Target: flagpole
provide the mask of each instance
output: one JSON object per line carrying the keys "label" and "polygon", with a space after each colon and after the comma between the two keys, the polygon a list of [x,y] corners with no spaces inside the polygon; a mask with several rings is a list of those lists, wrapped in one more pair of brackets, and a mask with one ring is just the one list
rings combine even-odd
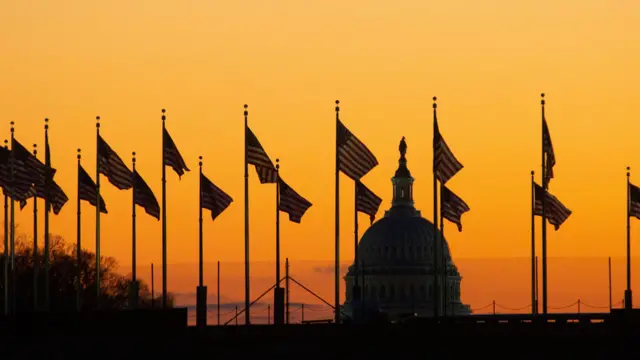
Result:
{"label": "flagpole", "polygon": [[203,157],[199,155],[199,232],[198,230],[199,238],[199,285],[197,288],[196,323],[198,327],[205,327],[207,324],[207,288],[204,284],[203,253],[203,222],[202,183],[203,172],[202,171],[203,163],[202,161]]}
{"label": "flagpole", "polygon": [[162,307],[163,309],[167,307],[167,245],[166,222],[166,179],[165,138],[165,132],[166,110],[162,109],[162,159],[162,235],[162,282],[163,286],[162,295]]}
{"label": "flagpole", "polygon": [[279,163],[279,159],[276,159],[276,179],[277,177],[276,184],[276,289],[280,289],[280,219],[279,202],[280,204],[279,195],[279,167],[280,167]]}
{"label": "flagpole", "polygon": [[280,212],[280,194],[279,159],[276,159],[276,179],[277,177],[276,186],[276,287],[274,290],[274,323],[279,325],[284,323],[284,290],[280,285]]}
{"label": "flagpole", "polygon": [[531,174],[531,227],[531,293],[532,315],[536,315],[538,308],[537,309],[536,292],[536,276],[535,271],[536,267],[535,260],[535,199],[535,187],[534,172],[532,169]]}
{"label": "flagpole", "polygon": [[100,307],[100,294],[101,296],[100,287],[100,240],[100,210],[101,206],[100,191],[100,158],[98,144],[99,144],[100,122],[100,118],[98,115],[96,118],[96,135],[97,133],[96,142],[96,195],[96,263],[96,308],[99,309]]}
{"label": "flagpole", "polygon": [[82,289],[81,278],[82,253],[81,248],[81,210],[80,187],[80,177],[81,155],[81,149],[78,148],[77,151],[78,177],[77,194],[77,234],[76,255],[77,269],[76,294],[76,308],[79,313],[81,310],[81,293]]}
{"label": "flagpole", "polygon": [[[365,275],[365,270],[364,261],[362,261],[360,266],[362,277],[362,297],[361,304],[361,316],[364,322],[365,320],[365,315],[366,313],[365,308],[366,310],[365,303],[365,288],[366,284]],[[358,274],[356,274],[357,278]]]}
{"label": "flagpole", "polygon": [[[45,180],[45,201],[44,224],[44,265],[45,269],[44,280],[44,293],[45,301],[44,307],[47,312],[50,308],[50,247],[49,224],[49,214],[51,210],[51,204],[49,199],[50,195],[50,184],[49,173]],[[49,127],[47,118],[45,118],[45,162],[48,167],[50,167],[50,163],[48,161],[49,157],[48,132]]]}
{"label": "flagpole", "polygon": [[[340,275],[339,252],[339,239],[340,221],[339,217],[340,213],[339,202],[339,175],[340,159],[337,144],[338,140],[336,137],[336,158],[335,179],[335,262],[334,266],[335,274],[335,323],[340,325]],[[336,136],[338,136],[339,114],[340,109],[339,106],[339,100],[335,100],[336,124]]]}
{"label": "flagpole", "polygon": [[[433,271],[433,295],[434,317],[439,317],[439,298],[438,263],[437,259],[438,231],[438,203],[437,199],[438,193],[438,180],[436,176],[436,163],[435,158],[436,152],[434,140],[433,157],[433,208],[434,212],[433,221]],[[433,101],[433,135],[435,140],[437,130],[436,126],[437,116],[437,97],[433,96]]]}
{"label": "flagpole", "polygon": [[137,270],[136,271],[137,263],[136,259],[137,257],[136,249],[137,245],[136,216],[136,195],[135,176],[134,174],[136,170],[136,155],[135,150],[132,154],[132,223],[132,275],[131,292],[130,296],[131,298],[131,302],[130,306],[134,309],[138,307],[138,293]]}
{"label": "flagpole", "polygon": [[[10,249],[11,253],[10,257],[11,265],[11,296],[10,311],[15,314],[16,301],[16,285],[15,262],[15,202],[13,198],[11,198],[10,203]],[[15,122],[11,121],[11,137],[12,149],[11,156],[11,172],[12,190],[15,196],[14,164],[14,159],[15,157],[13,149],[14,139],[14,123]]]}
{"label": "flagpole", "polygon": [[441,195],[440,204],[440,217],[439,215],[440,223],[440,251],[442,264],[442,268],[440,269],[441,277],[441,284],[442,293],[441,297],[442,301],[443,309],[442,315],[446,317],[447,313],[446,311],[447,305],[447,301],[446,294],[447,296],[446,288],[447,284],[446,265],[445,244],[444,231],[444,220],[442,206],[443,208],[442,197],[443,189],[444,185],[440,182],[440,197]]}
{"label": "flagpole", "polygon": [[611,257],[609,257],[608,260],[608,272],[609,298],[609,309],[611,312],[612,306],[612,293],[611,274]]}
{"label": "flagpole", "polygon": [[535,297],[536,310],[536,314],[539,314],[539,296],[540,292],[539,287],[539,265],[538,256],[535,256],[535,293],[536,299]]}
{"label": "flagpole", "polygon": [[[358,189],[359,179],[353,183],[355,189],[354,193],[355,197],[354,206],[354,269],[355,273],[352,299],[352,303],[354,303],[359,306],[358,302],[361,300],[360,294],[359,279],[359,271],[358,236],[358,212],[357,208],[358,198]],[[355,311],[352,312],[355,314]]]}
{"label": "flagpole", "polygon": [[[202,181],[199,181],[199,287],[203,287],[203,227],[202,194]],[[202,177],[202,167],[203,163],[202,161],[203,157],[199,155],[199,179],[203,178]]]}
{"label": "flagpole", "polygon": [[244,145],[245,156],[244,163],[244,183],[245,197],[244,196],[245,205],[245,260],[245,324],[249,326],[251,321],[250,312],[250,275],[249,252],[249,208],[248,167],[247,140],[248,118],[248,105],[244,104],[244,131],[245,129]]}
{"label": "flagpole", "polygon": [[[33,265],[33,310],[37,312],[38,306],[38,243],[37,238],[38,240],[37,205],[37,195],[34,195],[33,200]],[[37,146],[38,145],[34,144],[33,154],[37,159]]]}
{"label": "flagpole", "polygon": [[217,324],[219,327],[220,323],[220,261],[217,261]]}
{"label": "flagpole", "polygon": [[[7,261],[9,257],[9,221],[8,200],[7,191],[4,194],[4,312],[5,316],[8,316],[9,312],[9,261]],[[8,140],[5,139],[4,142],[5,149],[8,149]]]}
{"label": "flagpole", "polygon": [[152,309],[155,309],[155,286],[154,265],[155,264],[151,263],[151,305]]}
{"label": "flagpole", "polygon": [[[547,315],[547,250],[546,227],[546,211],[545,207],[546,201],[546,195],[542,200],[542,300],[543,314]],[[547,191],[548,185],[546,180],[547,172],[545,161],[546,159],[544,145],[545,134],[544,130],[545,120],[545,105],[544,92],[541,96],[542,130],[542,184],[545,195]]]}
{"label": "flagpole", "polygon": [[627,237],[626,242],[626,259],[627,263],[626,276],[627,287],[625,293],[625,300],[624,302],[626,311],[631,311],[633,307],[632,301],[631,278],[631,252],[630,229],[630,215],[629,217],[630,209],[630,167],[627,167],[627,174],[626,172],[627,180],[627,214],[626,218],[627,222],[626,233]]}

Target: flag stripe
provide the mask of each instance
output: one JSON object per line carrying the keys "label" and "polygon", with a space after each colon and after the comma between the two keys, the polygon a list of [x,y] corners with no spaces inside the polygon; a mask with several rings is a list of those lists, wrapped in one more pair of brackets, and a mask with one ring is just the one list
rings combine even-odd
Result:
{"label": "flag stripe", "polygon": [[[54,214],[58,214],[69,199],[65,193],[55,181],[51,180],[50,186],[49,197],[49,201]],[[47,200],[47,195],[45,191],[45,186],[34,186],[35,194],[38,198]]]}
{"label": "flag stripe", "polygon": [[357,188],[356,211],[364,213],[370,216],[370,222],[373,223],[375,216],[379,209],[382,199],[375,194],[362,183],[358,180],[356,183]]}
{"label": "flag stripe", "polygon": [[247,160],[248,164],[254,165],[260,181],[262,184],[267,183],[275,183],[277,180],[277,172],[275,167],[264,149],[255,135],[248,126],[246,128],[247,145],[246,143]]}
{"label": "flag stripe", "polygon": [[339,166],[339,170],[352,179],[357,181],[378,165],[378,161],[372,152],[352,133],[338,119],[337,126],[337,147]]}
{"label": "flag stripe", "polygon": [[300,223],[302,217],[312,204],[296,192],[280,178],[279,180],[279,210],[289,214],[289,220],[296,223]]}
{"label": "flag stripe", "polygon": [[210,210],[213,221],[233,202],[233,199],[209,180],[204,174],[200,174],[200,199],[202,208]]}
{"label": "flag stripe", "polygon": [[546,172],[544,181],[545,181],[547,185],[554,176],[553,169],[556,162],[555,157],[553,146],[551,141],[550,132],[545,117],[543,117],[543,152],[545,155],[545,170]]}
{"label": "flag stripe", "polygon": [[27,176],[31,179],[31,182],[40,185],[45,183],[49,177],[49,179],[53,179],[56,171],[43,163],[39,160],[20,143],[14,138],[12,142],[12,150],[11,152],[14,158],[14,177],[16,176],[16,172],[25,172],[24,177],[20,178],[26,182]]}
{"label": "flag stripe", "polygon": [[629,184],[629,212],[628,216],[633,216],[640,220],[640,188],[630,183]]}
{"label": "flag stripe", "polygon": [[135,169],[133,172],[134,177],[133,182],[135,204],[140,206],[145,209],[146,213],[159,220],[160,218],[160,207],[156,197],[148,185]]}
{"label": "flag stripe", "polygon": [[455,157],[443,138],[439,131],[439,127],[437,122],[437,118],[434,118],[435,129],[434,134],[433,154],[434,172],[437,179],[443,184],[444,184],[462,169],[464,167]]}
{"label": "flag stripe", "polygon": [[[82,166],[78,163],[78,195],[80,200],[84,200],[88,202],[95,207],[97,206],[97,188],[96,184]],[[101,195],[100,198],[100,212],[107,214],[106,205]]]}
{"label": "flag stripe", "polygon": [[100,135],[98,135],[98,150],[99,172],[107,177],[110,183],[120,190],[125,190],[132,187],[132,173],[122,160]]}
{"label": "flag stripe", "polygon": [[538,216],[543,216],[542,207],[542,199],[545,198],[545,214],[550,224],[554,225],[555,230],[558,230],[564,222],[572,213],[569,209],[564,206],[555,196],[546,191],[540,186],[534,182],[535,190],[535,195],[534,214]]}
{"label": "flag stripe", "polygon": [[[5,147],[0,147],[0,185],[3,189],[4,195],[8,196],[14,200],[20,201],[26,205],[25,200],[35,195],[35,190],[32,185],[38,176],[33,176],[33,171],[30,171],[23,160],[16,159],[11,150]],[[12,156],[14,161],[13,172],[13,179],[11,172],[11,160]]]}
{"label": "flag stripe", "polygon": [[458,230],[462,232],[461,216],[466,212],[470,210],[469,206],[458,196],[446,187],[442,185],[441,198],[442,209],[441,209],[443,218],[444,218],[457,225]]}
{"label": "flag stripe", "polygon": [[163,140],[164,146],[163,150],[164,160],[164,166],[169,166],[181,177],[185,172],[190,171],[187,166],[177,147],[166,129],[167,128],[163,128]]}

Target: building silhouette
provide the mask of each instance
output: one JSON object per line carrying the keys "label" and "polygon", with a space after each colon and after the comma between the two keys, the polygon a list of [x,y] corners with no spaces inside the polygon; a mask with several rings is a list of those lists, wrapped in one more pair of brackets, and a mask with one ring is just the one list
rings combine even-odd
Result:
{"label": "building silhouette", "polygon": [[[368,311],[383,313],[390,320],[398,320],[409,316],[430,317],[434,315],[433,293],[434,289],[434,242],[433,223],[422,217],[420,211],[414,207],[413,192],[414,179],[407,167],[406,150],[401,147],[399,165],[392,179],[393,191],[392,205],[382,218],[372,224],[362,236],[358,245],[358,282],[362,290],[362,301],[354,301],[353,287],[355,282],[356,268],[352,263],[345,277],[346,285],[346,299],[342,310],[350,316],[357,318],[362,305]],[[471,313],[470,307],[461,302],[460,295],[461,274],[451,258],[449,247],[445,238],[446,289],[441,296],[446,294],[446,314],[466,315]]]}

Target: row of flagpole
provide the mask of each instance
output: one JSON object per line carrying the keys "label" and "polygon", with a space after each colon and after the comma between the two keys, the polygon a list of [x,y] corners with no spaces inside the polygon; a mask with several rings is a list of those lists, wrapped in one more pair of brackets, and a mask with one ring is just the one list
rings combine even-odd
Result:
{"label": "row of flagpole", "polygon": [[[121,190],[133,188],[132,227],[132,265],[136,265],[136,204],[143,206],[149,214],[157,218],[162,216],[162,259],[163,307],[167,307],[166,198],[166,166],[171,166],[179,176],[189,170],[165,127],[166,115],[162,109],[162,207],[158,206],[155,196],[137,173],[135,167],[135,153],[132,161],[133,171],[129,171],[118,155],[113,151],[100,135],[100,118],[96,116],[96,182],[92,181],[80,164],[81,156],[78,152],[78,217],[77,232],[78,261],[79,268],[81,263],[81,215],[80,200],[89,201],[96,209],[96,257],[100,260],[100,214],[107,211],[100,193],[101,174],[106,176],[111,183]],[[358,212],[368,213],[372,219],[378,209],[381,200],[361,183],[361,178],[378,164],[377,160],[365,145],[361,142],[341,123],[339,115],[339,102],[336,101],[336,246],[336,309],[340,308],[339,297],[339,172],[343,173],[355,181],[354,261],[358,264],[357,253],[358,230],[357,217]],[[247,323],[249,325],[250,283],[248,184],[248,164],[254,165],[262,183],[276,183],[276,225],[276,277],[279,272],[279,211],[288,212],[292,221],[298,222],[311,204],[292,190],[280,177],[278,169],[272,162],[248,126],[248,110],[245,104],[244,118],[245,122],[245,307]],[[434,189],[437,194],[437,180],[441,181],[441,192],[458,200],[467,209],[449,210],[448,217],[441,200],[441,216],[455,222],[460,226],[460,214],[469,209],[464,202],[444,187],[444,183],[463,167],[455,159],[437,131],[436,107],[434,98],[434,184]],[[45,277],[48,276],[48,212],[50,208],[48,190],[51,175],[45,184]],[[137,197],[136,179],[149,191],[144,201]],[[132,272],[132,302],[135,306],[137,295],[137,280],[135,268]],[[96,296],[100,298],[100,261],[96,262]],[[46,155],[46,168],[51,168],[48,141],[48,123],[45,128]],[[77,297],[78,309],[80,309],[81,275],[78,272]],[[434,234],[437,234],[437,199],[434,198]],[[372,208],[362,208],[363,196],[376,204]],[[11,245],[14,241],[14,226],[12,221],[10,235]],[[449,174],[445,168],[452,163],[456,168]],[[45,293],[47,307],[49,291],[46,280]],[[434,266],[438,265],[437,255],[434,251]],[[340,322],[340,310],[336,314],[336,322]],[[356,298],[359,298],[359,289],[356,284]],[[12,160],[11,165],[12,182],[14,173]],[[289,199],[282,203],[283,193]],[[445,252],[443,244],[441,253],[443,260]],[[13,220],[13,201],[11,201],[11,212]],[[14,140],[12,126],[12,144],[17,144]],[[278,279],[275,284],[280,288]],[[34,214],[38,213],[35,205]],[[442,158],[436,159],[439,153]],[[34,154],[33,160],[38,161]]]}
{"label": "row of flagpole", "polygon": [[[157,201],[151,192],[155,204],[141,204],[136,190],[135,179],[139,179],[148,187],[138,176],[135,167],[135,152],[132,162],[133,171],[129,182],[118,179],[118,170],[125,171],[119,167],[122,161],[100,136],[100,117],[96,118],[96,131],[97,139],[95,195],[91,200],[81,192],[82,169],[78,152],[77,254],[78,270],[81,263],[81,221],[80,200],[89,201],[96,209],[96,258],[100,259],[100,212],[106,213],[106,208],[100,194],[100,174],[104,175],[120,189],[133,188],[132,227],[132,277],[133,283],[132,304],[137,300],[136,255],[136,218],[135,205],[141,205],[151,215],[162,220],[162,261],[163,307],[167,306],[166,166],[171,166],[179,176],[189,170],[166,129],[166,113],[162,109],[162,207],[158,206]],[[445,187],[446,182],[463,168],[446,144],[438,129],[436,97],[433,97],[433,138],[434,208],[433,229],[435,244],[433,256],[434,274],[434,316],[447,312],[442,307],[446,298],[446,247],[443,234],[443,219],[447,219],[457,224],[461,231],[460,215],[469,210],[465,202]],[[292,221],[299,222],[301,217],[311,204],[285,184],[279,175],[279,164],[273,164],[248,125],[248,110],[245,104],[244,114],[245,136],[245,299],[246,323],[250,324],[250,308],[249,210],[248,165],[255,165],[261,183],[276,183],[276,288],[280,289],[280,250],[279,211],[288,212]],[[336,101],[335,245],[335,322],[340,323],[339,208],[340,171],[354,180],[355,188],[354,250],[355,264],[359,265],[357,252],[358,232],[357,212],[368,212],[358,208],[362,193],[368,191],[360,179],[378,164],[374,154],[341,123],[339,101]],[[560,201],[548,192],[549,181],[553,178],[555,156],[545,116],[545,101],[542,93],[541,107],[542,127],[542,186],[537,185],[532,177],[532,302],[535,306],[533,312],[537,313],[539,295],[536,289],[535,240],[535,216],[542,216],[542,312],[547,314],[547,243],[546,222],[548,221],[558,229],[571,213]],[[5,297],[15,304],[15,289],[8,286],[10,282],[9,273],[14,278],[15,222],[14,200],[22,200],[15,193],[15,147],[20,144],[15,140],[13,122],[11,129],[12,148],[10,165],[11,177],[9,196],[5,196],[5,256],[10,255],[10,261],[5,263],[5,283]],[[627,289],[625,293],[625,306],[631,305],[630,268],[630,216],[640,217],[640,190],[630,183],[627,172]],[[55,183],[53,175],[45,177],[44,187],[45,213],[44,245],[45,309],[49,308],[49,214],[51,207],[50,187]],[[51,166],[48,139],[48,120],[45,119],[45,168],[55,171]],[[96,292],[99,300],[100,294],[100,262],[96,261]],[[203,209],[203,188],[202,161],[200,161],[200,209]],[[78,272],[77,301],[80,309],[81,276]],[[202,215],[200,211],[200,262],[202,262]],[[34,198],[34,221],[37,221],[37,194]],[[288,202],[282,203],[283,190],[288,194]],[[37,246],[37,227],[34,223],[34,242]],[[34,295],[37,291],[37,272],[34,276]],[[359,298],[359,287],[356,281],[355,298]],[[201,265],[199,287],[203,286]],[[440,186],[440,203],[438,207],[438,182]],[[8,312],[9,301],[5,301],[5,312]],[[222,208],[210,210],[222,212],[227,205]],[[32,157],[37,160],[35,150]],[[633,209],[637,202],[638,210]],[[438,230],[438,217],[441,225]],[[376,209],[370,216],[375,216]]]}

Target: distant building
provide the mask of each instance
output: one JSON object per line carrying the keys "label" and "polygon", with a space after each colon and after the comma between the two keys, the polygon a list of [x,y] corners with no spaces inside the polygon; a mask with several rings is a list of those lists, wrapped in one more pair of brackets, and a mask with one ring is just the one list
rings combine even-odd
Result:
{"label": "distant building", "polygon": [[[391,208],[385,212],[384,217],[373,223],[363,235],[358,246],[359,262],[364,264],[364,268],[359,264],[359,285],[362,290],[362,300],[358,301],[353,299],[353,290],[356,267],[351,265],[345,278],[346,284],[346,299],[343,310],[349,316],[359,316],[360,304],[369,311],[384,313],[389,320],[397,320],[411,316],[434,317],[434,303],[433,299],[434,283],[434,244],[433,223],[422,217],[419,211],[415,209],[413,198],[413,179],[406,164],[406,146],[403,141],[400,149],[401,155],[399,166],[392,179],[393,189],[393,199]],[[445,238],[446,288],[440,296],[446,295],[446,314],[466,315],[471,313],[470,307],[460,301],[460,285],[462,278],[450,255],[449,247]],[[439,314],[443,313],[443,303],[439,302]],[[441,250],[438,262],[442,264]]]}

